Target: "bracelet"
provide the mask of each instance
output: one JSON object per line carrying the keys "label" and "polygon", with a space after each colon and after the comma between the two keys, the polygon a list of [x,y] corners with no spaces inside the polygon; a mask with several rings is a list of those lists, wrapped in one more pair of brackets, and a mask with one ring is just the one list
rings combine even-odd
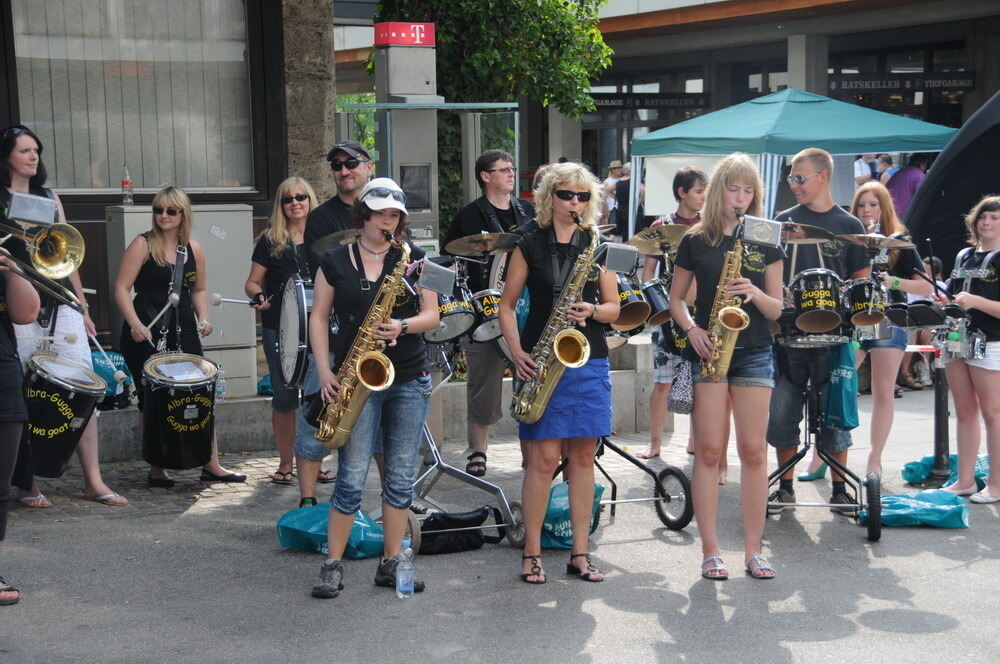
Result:
{"label": "bracelet", "polygon": [[400,335],[405,334],[407,333],[408,327],[408,320],[406,319],[400,319],[401,326],[401,330]]}
{"label": "bracelet", "polygon": [[597,304],[593,304],[594,307],[591,314],[588,318],[596,320]]}
{"label": "bracelet", "polygon": [[697,323],[696,322],[692,322],[692,324],[683,330],[683,333],[685,337],[687,337],[690,331],[694,329],[699,327]]}
{"label": "bracelet", "polygon": [[897,276],[893,276],[891,280],[890,289],[893,290],[898,290],[900,285],[901,279]]}

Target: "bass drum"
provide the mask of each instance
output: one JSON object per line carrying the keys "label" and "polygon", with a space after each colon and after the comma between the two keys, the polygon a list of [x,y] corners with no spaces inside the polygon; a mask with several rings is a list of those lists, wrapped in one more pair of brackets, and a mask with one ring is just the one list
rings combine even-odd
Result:
{"label": "bass drum", "polygon": [[211,460],[214,429],[215,386],[219,371],[218,365],[204,357],[176,352],[155,354],[146,361],[143,367],[144,389],[143,428],[143,458],[149,465],[174,469],[187,469],[202,466]]}
{"label": "bass drum", "polygon": [[281,378],[286,386],[292,388],[301,387],[307,369],[308,353],[308,319],[313,300],[313,287],[311,282],[303,280],[300,276],[294,275],[288,278],[282,291],[281,309],[277,339],[277,349],[280,362]]}
{"label": "bass drum", "polygon": [[26,391],[29,420],[28,429],[34,474],[42,477],[57,478],[63,475],[98,401],[105,396],[107,385],[105,380],[88,368],[50,353],[42,351],[31,356],[27,364]]}

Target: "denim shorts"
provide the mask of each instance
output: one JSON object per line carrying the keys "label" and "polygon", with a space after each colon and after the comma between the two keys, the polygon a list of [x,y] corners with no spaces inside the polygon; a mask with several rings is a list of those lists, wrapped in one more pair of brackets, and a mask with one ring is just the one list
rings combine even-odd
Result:
{"label": "denim shorts", "polygon": [[[777,380],[771,395],[767,436],[768,443],[777,449],[788,449],[797,447],[801,443],[799,425],[803,418],[804,398],[802,387],[808,378],[812,380],[811,391],[817,393],[817,400],[821,408],[825,405],[827,390],[832,369],[830,359],[832,351],[824,349],[793,349],[780,348],[774,354]],[[821,418],[816,443],[826,451],[834,453],[846,450],[852,445],[850,431],[826,427]]]}
{"label": "denim shorts", "polygon": [[863,351],[869,351],[873,349],[886,348],[893,348],[901,350],[905,350],[908,340],[908,335],[906,331],[899,327],[890,323],[891,336],[887,339],[867,340],[860,340],[860,349]]}
{"label": "denim shorts", "polygon": [[408,509],[412,501],[413,485],[420,458],[419,453],[423,429],[430,403],[432,384],[430,374],[402,383],[395,383],[386,390],[370,393],[346,444],[338,450],[337,480],[330,500],[331,508],[342,514],[353,514],[360,508],[364,489],[375,445],[380,439],[384,450],[384,478],[382,496],[383,502],[396,509]]}
{"label": "denim shorts", "polygon": [[271,406],[273,410],[283,412],[291,412],[297,410],[299,403],[299,390],[295,388],[290,388],[285,385],[281,370],[277,347],[277,331],[266,327],[262,327],[262,344],[271,379],[272,388],[274,393]]}
{"label": "denim shorts", "polygon": [[[762,387],[773,388],[775,384],[775,371],[772,346],[752,346],[754,347],[738,348],[734,349],[729,369],[725,378],[718,382],[725,382],[734,387]],[[696,383],[703,383],[714,382],[701,376],[701,360],[692,362],[692,381]]]}

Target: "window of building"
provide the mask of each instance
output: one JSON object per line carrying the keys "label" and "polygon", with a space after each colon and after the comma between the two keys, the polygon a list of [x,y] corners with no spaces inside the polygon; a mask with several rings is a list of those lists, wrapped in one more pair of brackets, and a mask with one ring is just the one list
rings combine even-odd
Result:
{"label": "window of building", "polygon": [[156,2],[152,0],[94,2],[87,0],[12,0],[15,67],[20,121],[32,127],[46,142],[46,163],[53,186],[64,189],[97,190],[117,187],[126,165],[137,188],[155,190],[169,183],[192,189],[249,188],[254,186],[247,11],[242,0]]}

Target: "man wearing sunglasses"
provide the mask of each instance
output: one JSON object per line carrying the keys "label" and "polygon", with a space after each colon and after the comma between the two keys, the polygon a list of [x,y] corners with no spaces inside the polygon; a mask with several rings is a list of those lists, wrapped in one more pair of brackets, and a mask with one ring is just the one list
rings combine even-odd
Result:
{"label": "man wearing sunglasses", "polygon": [[[799,425],[803,412],[802,384],[808,376],[813,388],[819,391],[818,404],[825,404],[832,368],[828,360],[830,353],[823,351],[786,348],[778,344],[776,348],[779,370],[777,383],[771,395],[767,440],[775,448],[778,465],[783,464],[795,455],[799,442]],[[829,152],[816,148],[807,148],[793,157],[792,168],[787,180],[798,205],[775,216],[778,221],[791,221],[824,229],[835,235],[866,233],[861,222],[836,204],[830,194],[830,183],[833,172],[833,160]],[[796,273],[812,268],[825,268],[834,272],[843,280],[868,277],[870,271],[865,248],[833,239],[822,244],[799,244],[788,248],[784,276],[784,284],[789,284]],[[846,467],[847,451],[852,443],[849,430],[827,427],[821,418],[817,444]],[[852,515],[857,502],[846,492],[844,477],[831,468],[833,485],[830,503],[846,507],[830,509]],[[789,469],[781,478],[779,488],[769,496],[768,503],[794,503],[794,469]],[[768,508],[769,513],[779,513],[786,507],[780,505]],[[840,334],[836,328],[829,334]]]}
{"label": "man wearing sunglasses", "polygon": [[333,146],[326,157],[331,166],[331,174],[336,184],[337,194],[319,206],[309,214],[303,239],[308,251],[309,272],[314,276],[318,268],[321,257],[312,251],[313,244],[321,238],[332,233],[352,228],[349,215],[349,210],[365,185],[371,177],[373,165],[367,150],[359,143],[352,141],[341,141]]}
{"label": "man wearing sunglasses", "polygon": [[[512,155],[501,150],[488,150],[478,157],[475,166],[476,177],[483,195],[459,211],[452,221],[442,247],[457,238],[484,233],[503,233],[520,232],[533,226],[534,211],[531,205],[513,195],[517,176]],[[467,393],[468,463],[465,471],[477,477],[486,474],[487,452],[489,428],[502,418],[501,389],[505,364],[495,343],[465,343],[468,374]],[[490,288],[489,277],[493,261],[506,260],[507,255],[491,258],[487,265],[468,264],[468,289],[473,293]]]}

